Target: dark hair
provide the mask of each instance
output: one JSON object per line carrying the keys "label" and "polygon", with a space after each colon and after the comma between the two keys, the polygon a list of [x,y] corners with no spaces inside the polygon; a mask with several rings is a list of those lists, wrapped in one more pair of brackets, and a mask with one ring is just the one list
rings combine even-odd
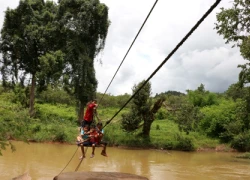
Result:
{"label": "dark hair", "polygon": [[89,126],[90,125],[86,124],[83,126],[89,128]]}
{"label": "dark hair", "polygon": [[89,126],[90,125],[86,124],[84,126],[80,128],[80,133],[81,131],[81,129],[87,128],[89,131]]}
{"label": "dark hair", "polygon": [[97,125],[98,126],[103,126],[103,123],[102,122],[98,122]]}
{"label": "dark hair", "polygon": [[97,127],[93,124],[91,124],[90,128],[95,128]]}

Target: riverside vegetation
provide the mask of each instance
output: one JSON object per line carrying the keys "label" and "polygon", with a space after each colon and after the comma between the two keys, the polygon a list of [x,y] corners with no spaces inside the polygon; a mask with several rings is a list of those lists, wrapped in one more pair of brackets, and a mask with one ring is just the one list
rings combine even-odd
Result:
{"label": "riverside vegetation", "polygon": [[[236,85],[232,85],[225,93],[218,94],[206,91],[202,83],[196,90],[188,90],[186,94],[174,91],[170,91],[156,95],[150,98],[153,102],[160,96],[165,96],[166,100],[164,104],[161,108],[155,115],[155,120],[152,124],[149,138],[141,135],[141,127],[131,132],[127,132],[122,126],[122,114],[128,113],[131,103],[116,116],[112,122],[105,127],[105,141],[109,141],[109,146],[122,146],[144,148],[152,148],[172,150],[191,151],[202,149],[214,149],[221,144],[225,145],[224,150],[236,149],[240,151],[249,151],[250,147],[250,130],[248,129],[249,121],[247,117],[247,102],[244,98],[248,97],[248,89],[244,87],[240,93]],[[74,144],[78,130],[79,122],[77,118],[77,109],[74,105],[74,98],[70,96],[62,90],[58,89],[49,88],[38,96],[35,108],[35,116],[31,117],[29,115],[28,108],[24,106],[28,99],[25,89],[17,87],[13,90],[7,90],[1,86],[0,89],[0,122],[1,144],[6,146],[10,141],[5,141],[8,139],[39,142],[58,142]],[[98,115],[104,124],[108,120],[118,111],[121,106],[128,98],[128,94],[117,96],[108,94],[103,99],[102,103],[98,108]],[[234,100],[236,94],[242,96]],[[98,92],[97,99],[103,95]]]}

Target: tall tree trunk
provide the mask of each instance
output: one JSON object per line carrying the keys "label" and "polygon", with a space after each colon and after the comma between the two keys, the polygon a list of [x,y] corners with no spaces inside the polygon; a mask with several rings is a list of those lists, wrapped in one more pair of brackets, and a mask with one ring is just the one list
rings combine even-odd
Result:
{"label": "tall tree trunk", "polygon": [[30,109],[29,111],[30,117],[33,117],[35,113],[34,112],[35,97],[35,93],[36,79],[35,74],[33,74],[32,77],[32,79],[30,91],[30,103],[29,107],[30,105]]}
{"label": "tall tree trunk", "polygon": [[142,135],[145,137],[149,137],[150,135],[151,126],[154,120],[155,119],[151,119],[153,118],[152,115],[148,115],[152,117],[147,117],[146,116],[147,120],[144,120],[143,128],[142,131]]}
{"label": "tall tree trunk", "polygon": [[84,102],[80,102],[79,108],[78,119],[80,126],[81,124],[81,123],[84,118],[84,111],[85,103]]}
{"label": "tall tree trunk", "polygon": [[155,112],[156,114],[159,109],[160,109],[162,105],[165,100],[165,98],[161,98],[159,99],[155,102],[153,107],[152,108],[147,114],[143,116],[143,120],[144,122],[142,132],[143,136],[148,137],[149,137],[151,128],[151,126],[155,118],[154,119]]}

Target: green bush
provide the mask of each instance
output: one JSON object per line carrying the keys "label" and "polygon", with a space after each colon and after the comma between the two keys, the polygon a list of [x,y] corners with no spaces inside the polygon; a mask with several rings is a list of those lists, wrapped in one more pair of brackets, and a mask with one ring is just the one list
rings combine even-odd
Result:
{"label": "green bush", "polygon": [[231,122],[235,120],[235,114],[236,104],[231,100],[222,100],[219,105],[216,105],[205,107],[202,109],[201,110],[204,116],[203,117],[199,124],[199,126],[201,129],[201,131],[205,132],[208,136],[213,137],[220,137],[220,135],[226,131],[225,125],[227,125]]}
{"label": "green bush", "polygon": [[162,108],[161,109],[160,108],[156,114],[155,113],[155,118],[159,120],[162,120],[167,118],[168,117],[166,109]]}
{"label": "green bush", "polygon": [[175,149],[185,151],[191,151],[195,150],[195,147],[193,141],[190,137],[181,135],[182,134],[177,134],[176,137],[177,142],[175,146]]}
{"label": "green bush", "polygon": [[27,97],[29,93],[27,92],[29,91],[28,87],[26,88],[24,88],[20,86],[15,86],[14,91],[13,89],[14,95],[12,98],[12,102],[19,104],[23,107],[26,108],[29,106],[29,97]]}
{"label": "green bush", "polygon": [[56,122],[60,124],[65,122],[64,121],[68,122],[75,123],[75,126],[78,122],[76,117],[76,113],[74,107],[60,104],[55,105],[47,104],[36,104],[36,118],[39,118],[41,121],[46,122]]}
{"label": "green bush", "polygon": [[250,151],[250,130],[247,131],[239,134],[240,135],[235,136],[231,143],[231,147],[243,152]]}
{"label": "green bush", "polygon": [[41,124],[32,124],[30,127],[31,132],[34,133],[41,131]]}
{"label": "green bush", "polygon": [[65,132],[60,129],[59,128],[57,132],[56,130],[54,137],[53,136],[53,141],[60,142],[66,142],[67,136],[67,134],[63,133]]}
{"label": "green bush", "polygon": [[76,128],[73,126],[69,124],[65,124],[59,125],[55,123],[51,123],[53,124],[41,125],[37,124],[36,126],[31,126],[31,130],[37,132],[33,132],[31,139],[38,142],[50,141],[61,142],[74,142],[77,134]]}
{"label": "green bush", "polygon": [[40,93],[38,91],[38,101],[42,103],[59,104],[66,104],[74,106],[76,102],[75,98],[71,96],[65,91],[59,88],[53,88],[49,86],[46,91],[44,91]]}

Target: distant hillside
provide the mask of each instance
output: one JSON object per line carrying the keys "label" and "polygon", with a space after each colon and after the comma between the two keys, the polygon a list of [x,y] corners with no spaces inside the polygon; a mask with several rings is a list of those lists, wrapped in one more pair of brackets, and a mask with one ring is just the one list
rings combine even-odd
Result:
{"label": "distant hillside", "polygon": [[177,96],[184,95],[186,94],[176,91],[168,91],[164,92],[160,93],[161,94],[156,93],[155,97],[161,96],[164,95],[172,95]]}

